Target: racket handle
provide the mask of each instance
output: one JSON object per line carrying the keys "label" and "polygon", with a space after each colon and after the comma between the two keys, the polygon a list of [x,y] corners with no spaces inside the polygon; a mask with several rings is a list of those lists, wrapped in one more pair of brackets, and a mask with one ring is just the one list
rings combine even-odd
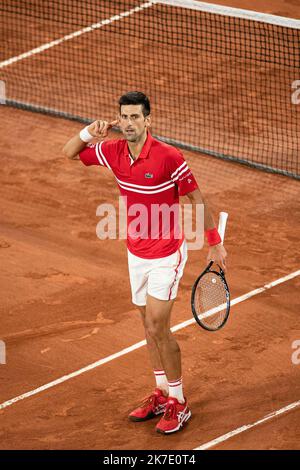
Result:
{"label": "racket handle", "polygon": [[219,220],[218,231],[222,241],[223,244],[224,240],[226,226],[228,215],[228,213],[224,212],[220,212],[219,216]]}

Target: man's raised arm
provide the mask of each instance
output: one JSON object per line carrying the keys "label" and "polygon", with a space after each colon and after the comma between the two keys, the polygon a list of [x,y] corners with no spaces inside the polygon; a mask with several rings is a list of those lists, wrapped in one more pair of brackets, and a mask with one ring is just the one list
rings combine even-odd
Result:
{"label": "man's raised arm", "polygon": [[79,160],[78,153],[83,150],[85,146],[95,138],[101,140],[107,136],[109,129],[118,124],[118,120],[108,123],[107,121],[97,120],[91,124],[80,131],[80,133],[72,137],[65,145],[63,149],[63,154],[67,156],[71,160]]}

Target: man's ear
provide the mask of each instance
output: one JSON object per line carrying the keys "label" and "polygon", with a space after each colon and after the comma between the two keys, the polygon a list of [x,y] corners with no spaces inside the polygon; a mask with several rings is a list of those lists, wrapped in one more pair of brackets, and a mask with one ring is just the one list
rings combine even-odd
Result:
{"label": "man's ear", "polygon": [[147,128],[149,128],[151,125],[151,117],[149,114],[145,119],[145,123]]}

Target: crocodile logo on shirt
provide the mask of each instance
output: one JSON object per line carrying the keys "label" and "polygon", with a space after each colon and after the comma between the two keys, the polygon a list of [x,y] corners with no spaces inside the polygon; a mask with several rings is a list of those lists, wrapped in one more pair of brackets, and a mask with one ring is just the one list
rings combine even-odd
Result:
{"label": "crocodile logo on shirt", "polygon": [[145,173],[144,177],[145,175],[145,178],[149,178],[147,179],[152,178],[153,178],[153,174],[151,173]]}

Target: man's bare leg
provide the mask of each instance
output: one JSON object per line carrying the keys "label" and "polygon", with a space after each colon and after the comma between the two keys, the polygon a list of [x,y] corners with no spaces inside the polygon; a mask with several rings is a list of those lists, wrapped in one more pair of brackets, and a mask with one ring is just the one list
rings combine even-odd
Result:
{"label": "man's bare leg", "polygon": [[[174,301],[162,301],[148,295],[146,307],[139,307],[142,316],[148,348],[152,365],[154,369],[164,371],[166,375],[163,374],[165,385],[169,390],[169,397],[168,401],[161,395],[153,394],[150,401],[132,412],[128,417],[134,421],[143,421],[151,418],[161,413],[164,413],[156,427],[156,431],[164,434],[178,431],[188,421],[191,416],[186,400],[183,394],[181,372],[181,353],[178,345],[170,330],[170,317]],[[170,409],[175,410],[175,414],[170,414]],[[164,407],[162,412],[161,410],[162,405]]]}
{"label": "man's bare leg", "polygon": [[169,381],[173,381],[179,379],[181,376],[181,354],[179,346],[170,330],[170,318],[174,300],[166,301],[159,300],[149,295],[148,294],[144,323],[147,341],[148,346],[150,350],[150,355],[155,362],[156,366],[159,366],[161,370],[164,370]]}
{"label": "man's bare leg", "polygon": [[157,347],[156,343],[152,337],[149,334],[147,330],[145,322],[146,314],[146,306],[137,306],[141,314],[142,319],[145,330],[145,335],[151,364],[153,368],[153,370],[164,370],[161,360],[158,347]]}

